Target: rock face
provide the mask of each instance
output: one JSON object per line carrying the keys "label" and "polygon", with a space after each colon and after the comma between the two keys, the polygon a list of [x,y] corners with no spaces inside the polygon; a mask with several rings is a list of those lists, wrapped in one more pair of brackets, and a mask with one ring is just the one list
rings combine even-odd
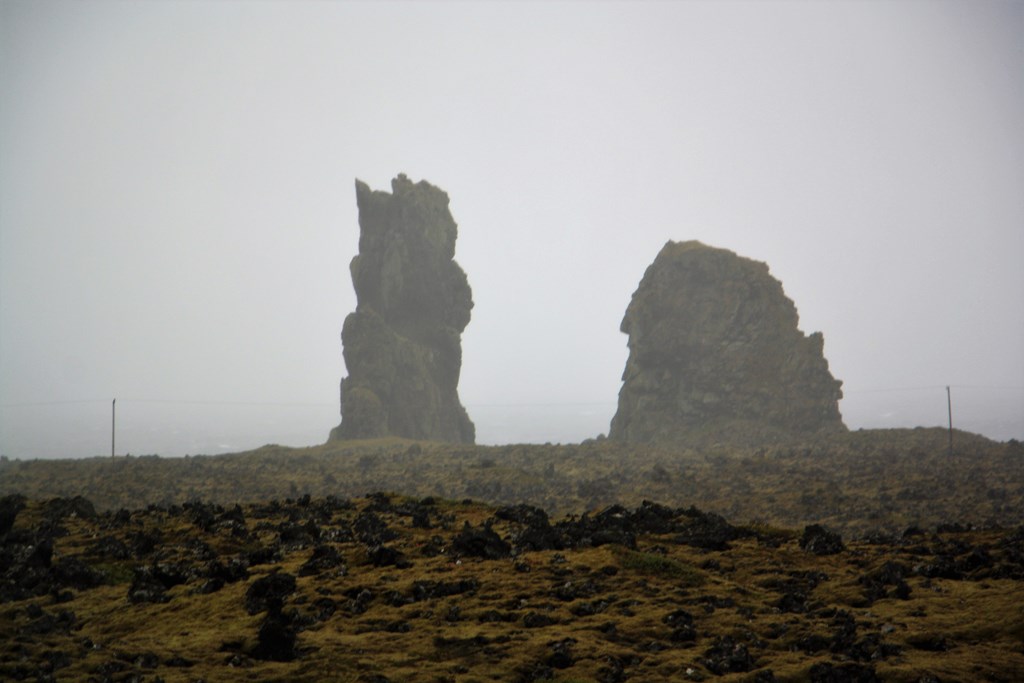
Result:
{"label": "rock face", "polygon": [[357,299],[357,309],[345,319],[342,336],[344,358],[349,374],[341,383],[341,424],[331,432],[330,440],[380,437],[387,435],[459,443],[474,443],[475,429],[456,393],[461,369],[461,334],[470,320],[473,301],[465,273],[454,260],[457,227],[449,211],[448,194],[424,181],[415,184],[402,174],[392,181],[392,193],[371,190],[364,182],[355,181],[360,227],[359,253],[349,265]]}
{"label": "rock face", "polygon": [[842,384],[831,376],[823,351],[823,337],[819,332],[806,336],[798,329],[798,316],[793,302],[785,296],[780,282],[770,275],[766,264],[693,241],[677,243],[668,241],[646,272],[627,309],[620,330],[629,335],[629,351],[616,413],[611,423],[609,438],[634,442],[655,441],[700,444],[716,441],[736,443],[759,443],[845,430],[838,408]]}

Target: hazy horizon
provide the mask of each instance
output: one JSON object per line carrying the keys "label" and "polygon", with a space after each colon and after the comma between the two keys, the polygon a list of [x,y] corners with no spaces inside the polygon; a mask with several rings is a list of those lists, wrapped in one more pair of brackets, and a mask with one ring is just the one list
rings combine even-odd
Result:
{"label": "hazy horizon", "polygon": [[111,399],[118,398],[118,453],[177,455],[245,450],[267,443],[300,446],[322,443],[338,421],[342,321],[356,306],[347,265],[359,248],[354,178],[384,190],[399,172],[445,189],[459,230],[456,258],[468,276],[476,306],[464,337],[460,398],[476,424],[479,443],[572,442],[608,432],[628,349],[618,324],[643,273],[665,241],[695,239],[766,263],[797,307],[803,332],[822,331],[831,373],[844,382],[840,409],[849,428],[945,426],[947,385],[952,386],[954,426],[1001,440],[1024,439],[1024,266],[1024,2],[969,2],[401,3],[285,2],[1,2],[0,7],[0,399],[0,454],[15,458],[109,455]]}

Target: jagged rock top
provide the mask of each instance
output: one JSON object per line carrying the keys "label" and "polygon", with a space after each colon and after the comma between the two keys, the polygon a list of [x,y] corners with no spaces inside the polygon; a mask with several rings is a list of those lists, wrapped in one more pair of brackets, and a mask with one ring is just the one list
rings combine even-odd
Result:
{"label": "jagged rock top", "polygon": [[350,268],[359,306],[371,308],[389,323],[414,336],[425,327],[444,326],[462,332],[468,324],[473,303],[466,275],[454,260],[457,226],[449,211],[449,197],[444,191],[423,180],[414,184],[403,174],[392,180],[393,193],[372,190],[362,181],[355,181],[360,225],[359,254],[352,260]]}
{"label": "jagged rock top", "polygon": [[832,377],[822,353],[824,340],[820,332],[805,336],[798,328],[798,314],[792,301],[785,296],[780,282],[769,274],[767,265],[697,241],[667,242],[646,272],[627,309],[620,329],[629,336],[629,352],[617,409],[609,436],[628,441],[671,441],[701,443],[711,440],[740,441],[770,440],[844,429],[838,409],[841,383]]}

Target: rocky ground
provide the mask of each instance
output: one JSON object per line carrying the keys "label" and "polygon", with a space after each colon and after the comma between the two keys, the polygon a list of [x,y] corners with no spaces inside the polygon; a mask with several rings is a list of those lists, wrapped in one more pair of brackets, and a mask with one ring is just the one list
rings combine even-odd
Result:
{"label": "rocky ground", "polygon": [[98,512],[86,498],[28,500],[15,494],[0,499],[0,677],[6,680],[131,681],[602,681],[720,680],[725,681],[1012,681],[1024,678],[1024,528],[913,527],[852,540],[818,524],[790,530],[759,524],[735,525],[717,514],[647,503],[555,519],[537,507],[376,494],[356,499],[305,496],[241,506],[194,502]]}
{"label": "rocky ground", "polygon": [[716,444],[687,448],[629,444],[601,438],[578,444],[474,446],[394,439],[336,442],[308,448],[266,447],[247,453],[179,458],[141,456],[50,461],[0,460],[0,495],[21,494],[32,499],[85,496],[101,510],[135,509],[154,503],[169,506],[198,500],[226,505],[310,495],[358,497],[373,491],[389,491],[417,497],[469,498],[496,505],[532,504],[558,516],[596,510],[618,503],[635,507],[646,499],[677,507],[696,506],[739,523],[760,523],[789,528],[825,523],[851,539],[880,531],[895,533],[914,525],[929,528],[941,524],[1011,527],[1024,522],[1024,447],[1018,442],[1000,443],[957,431],[952,455],[948,450],[948,432],[942,429],[862,430],[807,443],[745,448]]}

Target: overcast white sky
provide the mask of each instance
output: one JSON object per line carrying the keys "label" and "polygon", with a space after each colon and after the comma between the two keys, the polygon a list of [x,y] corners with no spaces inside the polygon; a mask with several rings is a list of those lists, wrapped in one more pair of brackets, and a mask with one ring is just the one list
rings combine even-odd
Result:
{"label": "overcast white sky", "polygon": [[356,302],[347,267],[358,246],[354,178],[384,190],[399,171],[445,188],[460,231],[456,257],[468,275],[477,307],[463,338],[462,396],[483,442],[577,440],[608,430],[627,351],[618,323],[644,271],[666,240],[697,239],[767,263],[797,306],[804,332],[823,331],[832,374],[844,381],[843,415],[850,427],[943,425],[949,384],[959,426],[1003,439],[1024,435],[1024,2],[681,2],[677,3],[63,2],[0,0],[0,451],[12,457],[83,456],[109,452],[110,399],[117,396],[123,450],[174,455],[248,447],[271,441],[297,446],[321,442],[339,420],[340,328]]}

